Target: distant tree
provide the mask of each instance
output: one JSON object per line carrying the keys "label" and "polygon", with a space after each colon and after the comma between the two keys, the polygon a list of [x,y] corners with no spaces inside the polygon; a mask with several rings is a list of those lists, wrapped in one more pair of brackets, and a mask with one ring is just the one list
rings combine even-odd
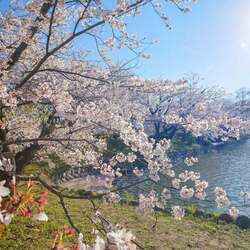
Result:
{"label": "distant tree", "polygon": [[238,119],[229,112],[231,111],[224,108],[224,100],[223,98],[225,94],[221,89],[214,87],[202,86],[201,78],[196,75],[193,75],[184,80],[178,82],[164,81],[159,82],[151,81],[151,86],[159,85],[155,92],[147,93],[143,93],[144,104],[148,109],[148,114],[146,120],[146,124],[152,136],[157,140],[163,138],[172,139],[176,133],[182,132],[183,134],[190,132],[197,137],[201,136],[215,140],[229,136],[238,138],[240,135],[240,129],[241,123],[235,121]]}
{"label": "distant tree", "polygon": [[236,98],[238,102],[239,102],[241,106],[244,105],[249,104],[250,102],[250,89],[245,88],[241,88],[237,90],[236,93]]}

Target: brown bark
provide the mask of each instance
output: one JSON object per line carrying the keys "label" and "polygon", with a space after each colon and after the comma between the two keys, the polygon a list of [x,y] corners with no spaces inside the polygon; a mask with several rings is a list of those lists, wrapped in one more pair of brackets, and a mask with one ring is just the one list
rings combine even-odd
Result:
{"label": "brown bark", "polygon": [[[38,30],[38,23],[44,20],[44,16],[45,18],[49,10],[52,5],[52,0],[49,1],[46,1],[42,6],[40,10],[40,16],[35,19],[35,25],[31,26],[29,30],[29,39],[32,39],[37,32]],[[6,71],[11,69],[19,60],[21,56],[25,50],[28,46],[28,43],[27,43],[23,41],[20,44],[14,51],[11,55],[9,60],[7,63],[7,68],[5,69]],[[3,74],[0,74],[0,76],[1,78]]]}
{"label": "brown bark", "polygon": [[38,150],[40,150],[42,146],[37,144],[38,143],[33,143],[32,145],[26,148],[22,151],[18,152],[15,157],[16,167],[16,171],[17,173],[21,173],[21,172],[27,164],[29,164],[34,159],[35,155],[36,154]]}

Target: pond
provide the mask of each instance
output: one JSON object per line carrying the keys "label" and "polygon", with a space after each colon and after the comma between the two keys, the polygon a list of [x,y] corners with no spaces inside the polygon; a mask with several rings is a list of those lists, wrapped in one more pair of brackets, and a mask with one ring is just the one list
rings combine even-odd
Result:
{"label": "pond", "polygon": [[208,195],[209,198],[213,198],[213,191],[216,186],[223,187],[226,191],[233,205],[238,207],[241,212],[245,214],[250,214],[250,207],[244,204],[244,200],[240,195],[240,191],[250,191],[250,140],[242,142],[225,146],[218,149],[214,151],[204,155],[200,158],[199,162],[196,166],[197,170],[201,173],[202,178],[209,182]]}
{"label": "pond", "polygon": [[[209,185],[207,192],[207,200],[214,200],[214,195],[213,191],[216,186],[221,187],[225,189],[231,202],[232,206],[236,206],[240,211],[240,213],[250,215],[250,200],[244,203],[244,199],[240,196],[240,191],[250,191],[250,140],[245,140],[247,141],[232,144],[214,149],[213,151],[200,156],[198,163],[191,167],[182,166],[176,167],[176,172],[180,171],[181,168],[200,172],[201,176],[201,179],[208,181]],[[189,201],[184,201],[179,199],[177,193],[174,193],[171,202],[183,205],[190,204],[191,202],[208,212],[216,210],[216,203],[209,201],[199,201],[195,200]],[[130,191],[137,194],[141,192],[146,193],[153,188],[157,190],[161,190],[163,186],[170,186],[170,182],[165,178],[161,178],[160,184],[155,185],[150,182],[144,183],[130,189]],[[126,178],[125,183],[123,179],[123,185],[137,181],[136,177],[131,176]]]}

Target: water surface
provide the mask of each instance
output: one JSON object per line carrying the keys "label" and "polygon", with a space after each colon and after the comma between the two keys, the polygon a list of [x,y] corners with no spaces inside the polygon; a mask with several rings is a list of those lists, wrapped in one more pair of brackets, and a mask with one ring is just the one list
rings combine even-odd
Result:
{"label": "water surface", "polygon": [[[250,215],[250,199],[246,204],[241,196],[240,198],[240,191],[250,191],[250,140],[248,140],[243,142],[235,143],[215,149],[213,151],[200,156],[198,163],[191,167],[183,166],[176,167],[177,173],[181,168],[200,172],[201,176],[201,179],[208,181],[209,185],[207,192],[207,200],[214,200],[214,195],[213,191],[215,187],[221,187],[225,189],[230,199],[232,206],[237,206],[241,213]],[[146,193],[153,188],[157,190],[161,190],[163,186],[172,186],[167,178],[161,178],[160,185],[156,185],[151,182],[144,183],[130,189],[134,193]],[[194,203],[208,212],[215,210],[217,211],[215,202],[205,201],[200,201],[192,200],[192,203]],[[190,201],[184,201],[180,200],[178,194],[174,193],[171,203],[184,205],[190,203]],[[136,177],[131,177],[131,176],[126,179],[126,184],[137,181]]]}

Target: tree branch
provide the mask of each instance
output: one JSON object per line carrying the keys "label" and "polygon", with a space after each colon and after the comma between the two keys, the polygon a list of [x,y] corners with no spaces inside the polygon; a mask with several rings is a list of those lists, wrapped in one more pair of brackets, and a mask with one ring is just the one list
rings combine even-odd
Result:
{"label": "tree branch", "polygon": [[[86,28],[81,31],[74,33],[65,40],[60,44],[44,55],[41,59],[36,65],[20,82],[16,87],[16,89],[18,89],[22,87],[25,83],[33,77],[33,75],[37,73],[37,72],[43,64],[50,56],[54,54],[59,50],[68,44],[76,38],[81,35],[89,31],[94,29],[99,26],[106,23],[106,20],[102,20]],[[152,0],[148,1],[140,0],[135,3],[130,5],[127,9],[126,11],[122,11],[115,17],[120,17],[126,14],[134,9],[134,8],[139,6],[139,5],[144,3],[145,4],[151,1]]]}
{"label": "tree branch", "polygon": [[110,84],[112,83],[108,81],[103,78],[99,78],[87,75],[86,75],[79,73],[65,70],[53,68],[54,69],[50,68],[46,68],[44,69],[38,70],[38,72],[46,72],[46,71],[50,72],[54,72],[62,74],[67,74],[76,76],[92,80],[103,82],[109,84]]}
{"label": "tree branch", "polygon": [[[49,1],[45,1],[40,10],[40,16],[36,17],[35,21],[35,25],[31,26],[29,32],[30,30],[29,40],[32,39],[37,32],[38,30],[38,24],[43,21],[49,10],[52,5],[53,0],[47,0]],[[6,71],[11,69],[19,60],[21,56],[28,46],[28,43],[24,42],[21,42],[20,44],[11,55],[10,58],[7,63],[7,68],[5,69]],[[4,74],[0,74],[0,77],[4,76],[2,75]]]}
{"label": "tree branch", "polygon": [[50,19],[49,28],[48,36],[46,46],[46,53],[48,53],[49,49],[50,38],[52,33],[52,28],[54,16],[58,1],[59,0],[55,0],[54,7],[53,7]]}
{"label": "tree branch", "polygon": [[86,139],[79,139],[63,138],[34,138],[30,139],[27,139],[11,141],[7,141],[2,144],[7,145],[9,145],[18,144],[34,142],[45,141],[52,142],[56,142],[60,143],[64,141],[73,142],[85,142],[91,145],[97,149],[96,145],[92,142],[91,142]]}
{"label": "tree branch", "polygon": [[70,216],[67,208],[64,201],[63,197],[61,195],[57,196],[59,197],[60,203],[68,220],[70,224],[72,227],[73,228],[74,228],[79,235],[80,231],[77,226],[73,223],[71,216]]}
{"label": "tree branch", "polygon": [[80,22],[83,18],[92,0],[88,0],[87,4],[83,12],[82,13],[81,17],[78,19],[75,25],[73,32],[73,34],[75,34],[78,26]]}

